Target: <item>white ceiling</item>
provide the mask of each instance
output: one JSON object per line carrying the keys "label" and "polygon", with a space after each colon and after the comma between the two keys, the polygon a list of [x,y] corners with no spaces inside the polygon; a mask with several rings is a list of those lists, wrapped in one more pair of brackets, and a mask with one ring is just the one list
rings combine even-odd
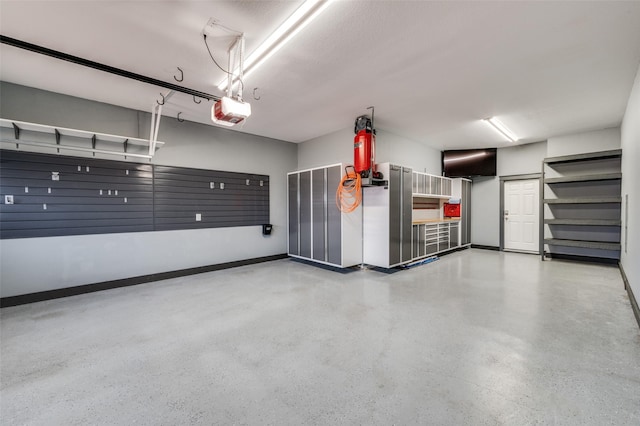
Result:
{"label": "white ceiling", "polygon": [[[616,2],[469,1],[337,1],[245,81],[245,98],[252,103],[253,114],[240,131],[298,143],[352,126],[355,117],[367,112],[366,107],[375,105],[377,127],[439,149],[505,146],[509,143],[479,120],[498,115],[525,143],[559,135],[620,125],[640,59],[640,1]],[[216,86],[224,77],[208,56],[200,33],[210,17],[245,33],[248,54],[303,2],[299,1],[10,1],[0,0],[0,34],[172,83],[179,67],[185,71],[184,87],[219,95]],[[150,112],[159,93],[167,90],[0,44],[0,76],[1,80]],[[175,94],[163,113],[210,125],[210,102],[196,105],[188,95]],[[215,57],[226,63],[226,54],[214,39]],[[251,99],[255,87],[260,101]]]}

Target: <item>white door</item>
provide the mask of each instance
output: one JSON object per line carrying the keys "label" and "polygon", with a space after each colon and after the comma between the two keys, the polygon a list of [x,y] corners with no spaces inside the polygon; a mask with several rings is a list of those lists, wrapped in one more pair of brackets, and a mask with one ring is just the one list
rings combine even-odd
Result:
{"label": "white door", "polygon": [[540,217],[539,204],[539,179],[528,179],[524,180],[504,181],[504,210],[503,214],[504,228],[504,249],[506,250],[530,252],[535,253],[539,253],[539,221]]}

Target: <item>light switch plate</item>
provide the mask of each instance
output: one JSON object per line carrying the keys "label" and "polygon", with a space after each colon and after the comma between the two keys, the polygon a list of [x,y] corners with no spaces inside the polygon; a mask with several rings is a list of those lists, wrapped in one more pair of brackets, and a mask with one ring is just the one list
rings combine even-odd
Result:
{"label": "light switch plate", "polygon": [[197,213],[196,216],[196,221],[201,221],[202,219],[202,215],[199,213]]}

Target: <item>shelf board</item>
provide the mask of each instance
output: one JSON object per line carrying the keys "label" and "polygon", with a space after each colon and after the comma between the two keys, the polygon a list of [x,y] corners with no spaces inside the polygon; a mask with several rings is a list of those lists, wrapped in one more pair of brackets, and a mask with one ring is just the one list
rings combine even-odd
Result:
{"label": "shelf board", "polygon": [[543,202],[547,204],[590,204],[613,203],[621,203],[621,197],[598,197],[600,198],[592,197],[582,197],[580,198],[564,198],[548,199],[544,199]]}
{"label": "shelf board", "polygon": [[592,226],[621,226],[621,220],[593,219],[545,219],[544,222],[545,224],[554,225],[569,225]]}
{"label": "shelf board", "polygon": [[620,250],[621,248],[620,243],[585,241],[575,240],[555,239],[552,238],[548,239],[544,239],[544,243],[549,245],[562,246],[582,248],[586,248],[606,250]]}
{"label": "shelf board", "polygon": [[579,154],[546,158],[542,161],[547,164],[558,164],[592,160],[596,160],[612,158],[619,158],[622,156],[622,152],[621,148],[616,150],[613,150]]}
{"label": "shelf board", "polygon": [[412,193],[412,197],[419,198],[423,198],[442,199],[449,199],[453,197],[450,195],[442,195],[432,194],[416,193]]}
{"label": "shelf board", "polygon": [[551,178],[545,178],[544,181],[547,184],[565,183],[582,182],[597,181],[614,180],[618,180],[622,178],[622,173],[607,173],[605,174],[586,175],[574,176],[567,176]]}

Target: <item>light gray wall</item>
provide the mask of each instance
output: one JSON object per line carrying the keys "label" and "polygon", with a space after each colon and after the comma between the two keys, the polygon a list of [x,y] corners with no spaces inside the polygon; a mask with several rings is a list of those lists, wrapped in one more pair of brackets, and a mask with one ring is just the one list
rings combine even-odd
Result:
{"label": "light gray wall", "polygon": [[547,157],[551,157],[601,151],[619,149],[621,145],[621,135],[619,126],[614,128],[610,128],[555,137],[548,139],[547,152]]}
{"label": "light gray wall", "polygon": [[[640,191],[639,185],[640,181],[640,68],[639,68],[632,91],[630,95],[621,128],[621,145],[623,150],[622,161],[622,184],[623,210],[621,263],[637,301],[640,302]],[[628,194],[628,206],[624,201]],[[624,215],[627,208],[629,215]]]}
{"label": "light gray wall", "polygon": [[497,164],[497,172],[498,176],[510,176],[524,174],[540,173],[542,169],[542,160],[546,157],[547,151],[547,141],[533,143],[498,149]]}
{"label": "light gray wall", "polygon": [[[420,143],[394,134],[381,129],[377,129],[376,144],[376,163],[389,162],[411,167],[415,170],[438,175],[441,173],[441,155],[440,151],[426,146]],[[353,146],[354,134],[352,128],[348,128],[310,140],[300,144],[298,150],[298,169],[303,169],[337,163],[353,164]]]}
{"label": "light gray wall", "polygon": [[[179,123],[174,118],[162,117],[158,139],[167,143],[155,156],[153,163],[176,166],[266,174],[270,176],[270,218],[275,227],[270,237],[262,236],[260,226],[246,227],[42,238],[0,240],[0,295],[4,297],[130,277],[271,255],[286,253],[286,170],[296,169],[297,145],[190,122]],[[147,137],[149,126],[149,114],[118,107],[11,84],[1,83],[0,115],[5,118],[135,137]]]}
{"label": "light gray wall", "polygon": [[498,177],[479,177],[473,179],[471,190],[471,244],[498,247],[499,247],[499,233],[500,219],[499,208],[500,204],[499,195],[499,186],[500,182]]}
{"label": "light gray wall", "polygon": [[492,246],[500,247],[500,223],[501,219],[499,207],[500,201],[500,176],[508,176],[537,173],[541,173],[541,162],[545,158],[547,149],[547,141],[534,143],[498,149],[497,156],[497,177],[489,177],[477,178],[473,180],[472,189],[471,238],[472,244]]}
{"label": "light gray wall", "polygon": [[353,164],[353,144],[354,136],[353,129],[346,128],[341,130],[298,144],[297,170],[323,166],[338,163]]}

